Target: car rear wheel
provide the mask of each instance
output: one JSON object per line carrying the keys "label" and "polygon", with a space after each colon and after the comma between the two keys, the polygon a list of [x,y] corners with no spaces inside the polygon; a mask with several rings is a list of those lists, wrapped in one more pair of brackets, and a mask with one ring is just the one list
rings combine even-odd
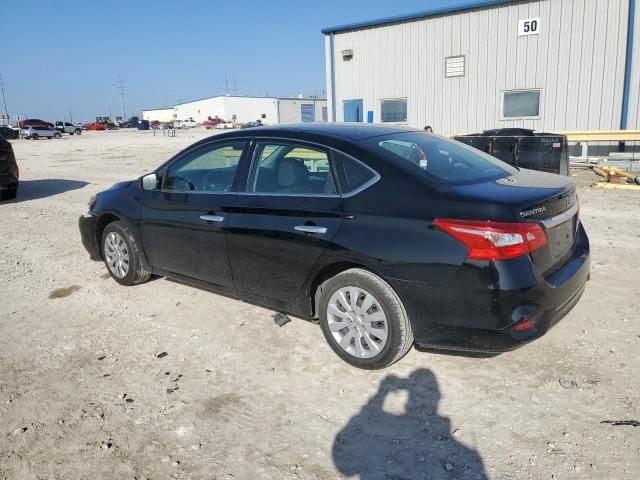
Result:
{"label": "car rear wheel", "polygon": [[33,141],[34,140],[38,140],[39,136],[39,135],[34,133],[31,137]]}
{"label": "car rear wheel", "polygon": [[413,345],[413,332],[407,315],[401,300],[392,288],[382,279],[373,273],[360,269],[351,269],[337,275],[320,286],[318,309],[321,327],[325,338],[335,353],[348,363],[356,367],[366,369],[378,369],[387,367],[403,357]]}
{"label": "car rear wheel", "polygon": [[75,132],[75,134],[80,135],[81,135],[82,131],[81,129],[77,129]]}
{"label": "car rear wheel", "polygon": [[114,280],[122,285],[129,286],[145,282],[150,278],[151,272],[146,271],[141,264],[139,250],[129,229],[123,222],[118,221],[108,224],[104,229],[101,242],[103,259],[111,276]]}

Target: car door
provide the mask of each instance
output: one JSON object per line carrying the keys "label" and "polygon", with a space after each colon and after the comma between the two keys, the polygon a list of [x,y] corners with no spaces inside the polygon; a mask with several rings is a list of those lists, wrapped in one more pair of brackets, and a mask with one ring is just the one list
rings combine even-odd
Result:
{"label": "car door", "polygon": [[233,283],[227,255],[226,236],[230,210],[235,198],[236,173],[247,143],[243,140],[225,140],[206,143],[183,153],[160,172],[161,184],[159,189],[144,193],[141,221],[141,238],[145,254],[150,264],[157,269],[189,277],[233,290]]}
{"label": "car door", "polygon": [[331,159],[329,149],[296,142],[272,139],[258,139],[253,149],[252,160],[244,192],[239,191],[229,219],[228,236],[229,257],[235,285],[241,296],[255,297],[287,303],[293,301],[321,253],[329,244],[341,225],[341,198],[337,193],[330,163]]}

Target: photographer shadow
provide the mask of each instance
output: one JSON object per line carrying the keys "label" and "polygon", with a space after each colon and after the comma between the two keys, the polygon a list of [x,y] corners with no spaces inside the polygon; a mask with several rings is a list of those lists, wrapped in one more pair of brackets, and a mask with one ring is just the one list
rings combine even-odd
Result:
{"label": "photographer shadow", "polygon": [[[339,472],[346,476],[357,476],[362,480],[417,479],[450,480],[455,478],[481,480],[488,479],[479,453],[452,438],[450,420],[437,414],[440,393],[434,373],[427,369],[418,369],[407,378],[400,378],[394,375],[387,376],[381,383],[378,391],[361,410],[337,435],[333,445],[333,460]],[[403,414],[388,413],[384,409],[385,398],[390,394],[395,394],[406,391],[408,397]]]}

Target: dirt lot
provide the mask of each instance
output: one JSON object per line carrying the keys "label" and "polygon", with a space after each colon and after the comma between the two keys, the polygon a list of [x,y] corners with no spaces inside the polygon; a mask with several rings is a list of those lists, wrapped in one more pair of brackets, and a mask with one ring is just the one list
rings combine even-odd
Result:
{"label": "dirt lot", "polygon": [[169,138],[138,131],[92,132],[60,140],[14,141],[22,179],[18,200],[0,206],[0,478],[54,479],[97,478],[328,479],[348,477],[367,479],[640,479],[640,428],[601,422],[640,419],[639,357],[640,253],[640,193],[592,190],[581,180],[582,217],[592,243],[592,277],[584,297],[574,310],[544,338],[519,350],[487,360],[414,351],[386,371],[370,372],[350,368],[331,352],[316,325],[296,319],[282,327],[275,325],[270,311],[161,279],[128,289],[112,282],[102,264],[90,262],[80,242],[77,221],[90,196],[115,182],[141,175],[210,131],[194,130]]}

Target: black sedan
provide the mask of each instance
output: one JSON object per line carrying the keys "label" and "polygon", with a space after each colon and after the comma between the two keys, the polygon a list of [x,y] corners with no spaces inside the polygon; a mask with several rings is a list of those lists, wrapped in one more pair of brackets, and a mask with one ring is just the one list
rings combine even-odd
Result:
{"label": "black sedan", "polygon": [[540,336],[571,310],[583,293],[590,269],[589,243],[580,219],[574,181],[567,177],[516,168],[455,141],[409,128],[331,124],[305,124],[236,131],[204,139],[174,156],[154,172],[136,180],[119,183],[91,199],[89,213],[79,219],[83,243],[94,260],[104,260],[113,279],[124,285],[135,285],[157,274],[307,319],[318,318],[329,346],[343,359],[358,368],[382,368],[401,358],[414,343],[422,347],[502,353]]}
{"label": "black sedan", "polygon": [[17,192],[19,183],[19,169],[15,157],[11,143],[4,139],[0,138],[0,200],[6,200],[13,199],[17,196]]}
{"label": "black sedan", "polygon": [[15,129],[5,125],[0,125],[0,139],[18,139],[20,135],[19,130],[20,129]]}

